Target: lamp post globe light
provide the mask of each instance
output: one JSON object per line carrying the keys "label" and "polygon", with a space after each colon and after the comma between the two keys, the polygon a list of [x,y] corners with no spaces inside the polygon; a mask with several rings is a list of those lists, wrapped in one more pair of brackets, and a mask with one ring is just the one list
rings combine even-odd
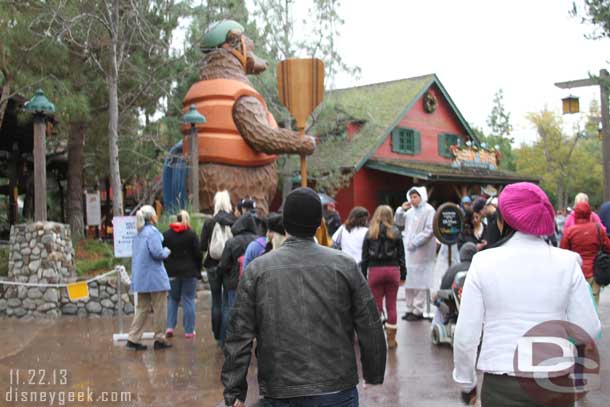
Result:
{"label": "lamp post globe light", "polygon": [[183,115],[181,120],[183,124],[190,124],[190,160],[191,164],[190,167],[191,171],[190,175],[192,200],[191,204],[193,213],[198,213],[200,209],[199,200],[199,158],[198,137],[197,124],[202,124],[206,123],[206,118],[198,112],[194,104],[191,104],[188,112]]}
{"label": "lamp post globe light", "polygon": [[34,133],[33,154],[34,176],[34,194],[35,198],[34,207],[34,221],[39,221],[43,222],[47,220],[46,178],[46,137],[45,139],[47,117],[55,113],[55,106],[46,97],[40,88],[35,93],[34,97],[24,105],[24,109],[34,114]]}

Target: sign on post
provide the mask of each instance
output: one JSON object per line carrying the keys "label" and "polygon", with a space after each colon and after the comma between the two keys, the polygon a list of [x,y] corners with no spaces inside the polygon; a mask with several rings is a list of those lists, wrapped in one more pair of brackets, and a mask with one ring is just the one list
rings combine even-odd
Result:
{"label": "sign on post", "polygon": [[462,230],[463,224],[463,214],[459,206],[453,203],[446,203],[437,208],[434,218],[434,233],[437,239],[442,243],[450,246],[457,243],[459,234]]}
{"label": "sign on post", "polygon": [[97,226],[101,225],[101,209],[100,194],[98,190],[94,193],[86,193],[86,210],[87,226]]}
{"label": "sign on post", "polygon": [[133,240],[137,234],[136,223],[136,216],[115,216],[112,221],[113,225],[114,249],[114,256],[118,258],[126,258],[132,256],[132,244]]}

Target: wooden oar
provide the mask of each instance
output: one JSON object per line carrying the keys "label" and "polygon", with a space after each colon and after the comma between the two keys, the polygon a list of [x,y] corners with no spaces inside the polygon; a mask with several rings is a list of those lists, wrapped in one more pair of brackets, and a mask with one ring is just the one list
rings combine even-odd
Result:
{"label": "wooden oar", "polygon": [[[277,68],[278,90],[280,100],[295,118],[297,129],[304,138],[304,131],[307,119],[316,107],[322,102],[324,95],[324,65],[321,60],[313,58],[306,59],[288,59],[280,62]],[[306,157],[301,155],[301,186],[307,186],[307,168]]]}

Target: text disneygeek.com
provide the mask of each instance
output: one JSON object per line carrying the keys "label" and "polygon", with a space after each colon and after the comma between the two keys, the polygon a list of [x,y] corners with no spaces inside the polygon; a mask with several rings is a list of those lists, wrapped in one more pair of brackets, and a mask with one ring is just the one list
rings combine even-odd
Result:
{"label": "text disneygeek.com", "polygon": [[9,375],[9,388],[2,391],[2,398],[4,402],[14,406],[34,406],[38,405],[51,406],[64,406],[72,404],[110,403],[116,406],[129,406],[132,401],[132,393],[115,391],[92,391],[89,386],[81,390],[52,390],[44,386],[64,386],[69,384],[69,372],[65,369],[11,369]]}

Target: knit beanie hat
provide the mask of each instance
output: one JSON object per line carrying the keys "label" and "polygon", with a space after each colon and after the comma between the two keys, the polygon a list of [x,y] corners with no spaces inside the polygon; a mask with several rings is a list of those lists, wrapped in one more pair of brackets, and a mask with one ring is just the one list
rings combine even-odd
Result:
{"label": "knit beanie hat", "polygon": [[553,234],[555,230],[555,215],[553,207],[544,191],[535,184],[527,182],[521,182],[507,185],[499,196],[499,207],[504,221],[514,229],[524,233],[541,236],[547,236]]}
{"label": "knit beanie hat", "polygon": [[299,237],[312,237],[321,223],[322,215],[322,207],[320,198],[314,190],[306,187],[301,187],[290,192],[286,198],[283,208],[283,224],[288,234]]}
{"label": "knit beanie hat", "polygon": [[274,213],[270,213],[267,219],[267,226],[268,230],[279,234],[284,235],[285,234],[285,230],[283,224],[283,218],[282,214]]}

